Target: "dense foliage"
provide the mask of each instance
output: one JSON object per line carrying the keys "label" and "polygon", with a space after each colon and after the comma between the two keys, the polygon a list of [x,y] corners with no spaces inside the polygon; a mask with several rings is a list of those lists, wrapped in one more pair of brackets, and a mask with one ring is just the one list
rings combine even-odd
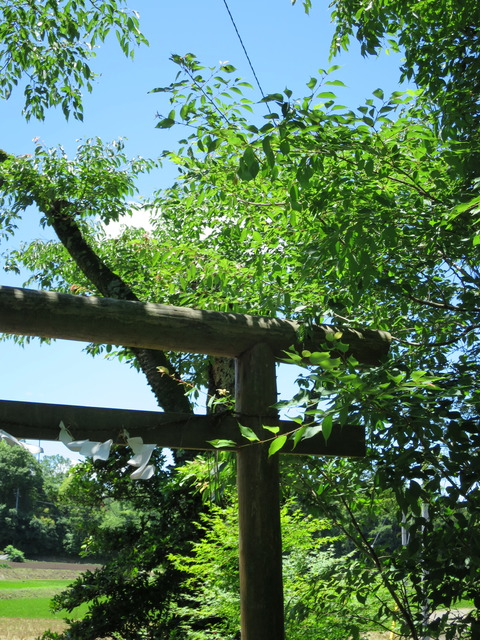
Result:
{"label": "dense foliage", "polygon": [[[402,62],[400,78],[414,81],[426,94],[432,102],[444,135],[476,137],[479,115],[479,63],[480,43],[478,35],[478,25],[480,21],[480,10],[476,0],[463,0],[460,4],[454,0],[372,0],[334,0],[330,4],[332,20],[337,28],[331,43],[331,52],[333,56],[351,47],[353,35],[358,42],[362,56],[377,55],[385,50],[400,51],[405,56]],[[304,0],[303,5],[308,13],[312,5],[311,0]]]}
{"label": "dense foliage", "polygon": [[[346,559],[331,566],[329,587],[339,608],[360,605],[361,612],[342,633],[357,637],[369,618],[381,627],[394,620],[396,632],[405,638],[471,636],[470,619],[430,618],[431,610],[453,608],[459,599],[470,601],[475,619],[479,601],[479,411],[478,372],[480,201],[478,190],[478,6],[468,1],[453,10],[453,3],[336,1],[333,6],[338,33],[332,48],[347,47],[354,32],[365,54],[376,53],[386,40],[406,53],[402,74],[416,81],[419,89],[385,95],[379,87],[357,110],[338,104],[334,88],[342,85],[334,67],[309,80],[305,98],[285,89],[254,104],[232,64],[208,70],[191,54],[172,57],[179,71],[171,85],[155,89],[159,102],[159,128],[179,128],[180,147],[163,154],[180,169],[176,183],[151,197],[152,231],[126,229],[118,238],[107,237],[104,224],[130,212],[136,177],[156,162],[128,158],[120,141],[107,145],[96,139],[81,143],[76,158],[38,146],[31,158],[0,155],[0,176],[3,234],[14,233],[15,220],[34,204],[42,223],[55,229],[60,243],[31,242],[5,256],[8,270],[30,269],[33,283],[56,290],[301,319],[304,323],[337,322],[341,350],[341,326],[367,326],[391,331],[395,342],[388,363],[363,371],[355,361],[330,356],[327,350],[286,355],[289,362],[309,365],[288,408],[298,416],[298,439],[322,430],[326,438],[335,423],[364,425],[368,434],[368,454],[361,462],[304,460],[289,468],[285,491],[307,520],[309,512],[329,523],[329,535],[342,536],[332,551]],[[171,534],[171,496],[184,497],[182,487],[159,474],[158,485],[132,489],[121,478],[122,460],[113,461],[118,483],[98,468],[87,477],[94,501],[118,491],[136,506],[134,512],[114,521],[95,528],[96,544],[106,545],[114,528],[123,546],[102,573],[85,578],[57,602],[69,607],[87,592],[95,600],[92,612],[78,628],[79,637],[117,631],[132,639],[141,620],[151,637],[171,637],[172,616],[180,616],[186,637],[208,638],[204,623],[212,617],[222,633],[235,634],[232,542],[222,527],[233,513],[227,503],[201,520],[202,543],[194,541],[199,529],[177,517]],[[120,349],[116,354],[143,369],[160,405],[171,410],[191,410],[184,383],[205,384],[211,368],[203,358]],[[314,574],[304,584],[298,576],[292,581],[296,614],[307,621],[332,613]],[[163,495],[161,517],[139,518],[138,508],[150,506]],[[212,548],[226,555],[226,564],[212,574],[203,561],[216,555]],[[304,538],[293,545],[310,557],[312,549],[307,526]],[[219,596],[214,608],[197,576],[201,575]],[[382,525],[403,534],[403,545],[382,531]],[[120,604],[128,593],[131,599],[119,618]],[[212,389],[230,387],[217,380]],[[387,521],[379,515],[388,504]],[[324,637],[336,638],[333,626]]]}
{"label": "dense foliage", "polygon": [[[239,635],[238,521],[236,502],[234,498],[227,507],[212,507],[203,515],[199,524],[200,538],[192,544],[188,554],[175,554],[171,556],[173,563],[185,576],[182,585],[185,592],[184,602],[177,604],[176,611],[179,618],[178,627],[184,639],[207,638],[237,639]],[[295,511],[286,503],[281,513],[284,559],[283,568],[286,609],[287,637],[293,640],[303,638],[309,633],[324,634],[333,640],[348,637],[360,606],[351,605],[351,616],[341,616],[341,608],[331,601],[326,608],[323,601],[332,595],[331,570],[337,564],[342,563],[333,552],[333,538],[327,534],[328,523],[310,518],[300,511]]]}
{"label": "dense foliage", "polygon": [[67,119],[71,112],[75,118],[82,119],[83,114],[82,99],[82,89],[91,90],[95,74],[88,62],[95,56],[95,51],[113,29],[125,55],[133,56],[135,45],[147,43],[139,30],[137,13],[127,10],[124,0],[93,2],[89,0],[48,0],[44,2],[19,2],[15,0],[1,0],[0,5],[0,97],[7,100],[20,84],[25,97],[24,114],[27,119],[34,118],[43,119],[47,108],[60,106]]}
{"label": "dense foliage", "polygon": [[83,574],[68,590],[54,599],[54,606],[60,610],[70,611],[81,602],[90,602],[90,610],[83,620],[72,623],[68,633],[70,638],[100,637],[117,633],[128,640],[144,637],[165,638],[175,629],[178,619],[170,607],[173,597],[179,593],[180,575],[168,558],[169,553],[185,549],[192,534],[191,522],[196,516],[198,500],[186,490],[171,483],[171,471],[164,467],[165,460],[160,452],[155,452],[153,461],[158,469],[156,475],[148,481],[132,482],[127,462],[132,453],[124,447],[116,449],[107,462],[89,461],[77,466],[63,487],[63,498],[92,513],[99,512],[102,516],[83,522],[84,552],[108,560],[97,572]]}
{"label": "dense foliage", "polygon": [[[354,555],[347,535],[329,518],[322,518],[306,496],[308,492],[297,483],[305,466],[284,458],[282,465],[284,492],[281,514],[286,632],[287,638],[300,639],[313,636],[335,640],[356,636],[360,628],[363,632],[391,622],[391,617],[384,613],[377,615],[378,597],[389,600],[388,591],[374,576],[370,576],[371,590],[367,595],[358,599],[345,592],[345,572]],[[183,572],[184,602],[176,607],[179,618],[179,626],[185,638],[237,638],[239,625],[238,562],[238,518],[234,478],[227,463],[230,453],[220,453],[215,458],[200,456],[177,469],[177,478],[202,494],[209,505],[207,512],[201,515],[197,527],[202,535],[190,545],[189,553],[175,553],[170,556],[175,566]],[[380,519],[365,504],[356,510],[357,522],[367,536],[389,538],[374,528]],[[382,515],[382,525],[391,526],[392,508],[387,499],[382,498],[375,506]]]}
{"label": "dense foliage", "polygon": [[[67,552],[66,538],[71,530],[68,521],[68,509],[62,509],[49,489],[53,482],[52,477],[47,470],[49,461],[46,457],[42,465],[30,452],[20,446],[10,446],[2,441],[0,445],[0,549],[12,546],[31,557],[53,555],[62,555]],[[65,469],[64,478],[66,471],[65,460],[56,456],[56,462],[63,463]],[[55,476],[59,478],[61,469],[56,469]],[[78,553],[81,547],[77,547],[72,553]]]}

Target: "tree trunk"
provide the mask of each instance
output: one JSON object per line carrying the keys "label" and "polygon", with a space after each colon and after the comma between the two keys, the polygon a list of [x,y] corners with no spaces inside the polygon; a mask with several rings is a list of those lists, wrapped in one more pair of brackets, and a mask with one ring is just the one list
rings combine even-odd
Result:
{"label": "tree trunk", "polygon": [[[47,213],[47,218],[61,242],[79,268],[103,296],[116,299],[135,301],[140,301],[130,287],[104,263],[88,244],[85,240],[71,210],[73,205],[64,201],[56,201]],[[183,386],[178,382],[178,376],[163,352],[149,349],[140,349],[133,347],[131,349],[153,392],[159,405],[167,411],[188,412],[192,410]],[[170,375],[164,372],[168,371]]]}

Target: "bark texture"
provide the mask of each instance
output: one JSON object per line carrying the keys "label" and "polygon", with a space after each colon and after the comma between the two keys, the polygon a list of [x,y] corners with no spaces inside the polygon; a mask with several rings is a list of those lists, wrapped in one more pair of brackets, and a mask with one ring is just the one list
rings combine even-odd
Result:
{"label": "bark texture", "polygon": [[[69,202],[59,200],[54,202],[47,214],[48,220],[55,231],[59,239],[79,268],[103,296],[116,299],[135,301],[140,301],[130,287],[102,261],[85,240],[71,210],[71,206]],[[153,392],[159,405],[167,411],[190,412],[192,408],[185,394],[183,386],[179,383],[177,374],[173,370],[170,362],[162,351],[132,347],[131,349]],[[160,372],[166,370],[170,371],[170,375]]]}

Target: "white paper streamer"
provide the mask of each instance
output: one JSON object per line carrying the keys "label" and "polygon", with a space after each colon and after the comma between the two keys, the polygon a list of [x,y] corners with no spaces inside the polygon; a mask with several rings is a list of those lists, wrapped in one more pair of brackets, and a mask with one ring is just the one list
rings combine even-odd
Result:
{"label": "white paper streamer", "polygon": [[110,454],[110,450],[113,443],[112,439],[103,442],[96,442],[88,440],[74,441],[72,436],[61,420],[60,425],[60,431],[59,440],[69,449],[74,452],[78,452],[81,456],[92,457],[94,461],[99,460],[106,461]]}
{"label": "white paper streamer", "polygon": [[142,437],[135,437],[131,438],[127,438],[127,442],[135,455],[127,462],[138,469],[131,474],[131,478],[145,480],[149,479],[154,475],[155,469],[154,465],[148,465],[152,454],[156,447],[154,444],[144,444]]}
{"label": "white paper streamer", "polygon": [[43,453],[43,448],[35,445],[28,444],[19,440],[10,434],[0,429],[0,439],[5,442],[11,446],[19,446],[25,449],[31,453],[36,454]]}
{"label": "white paper streamer", "polygon": [[[131,459],[126,462],[137,469],[131,474],[131,478],[137,480],[148,480],[155,474],[155,466],[148,464],[156,445],[152,444],[144,444],[142,437],[136,437],[130,438],[125,431],[127,442],[134,454]],[[100,460],[107,460],[110,454],[110,450],[113,443],[111,439],[105,442],[95,442],[88,440],[74,441],[72,435],[61,420],[60,425],[60,433],[59,437],[60,441],[72,451],[77,452],[81,455],[89,457],[93,457],[93,461]]]}

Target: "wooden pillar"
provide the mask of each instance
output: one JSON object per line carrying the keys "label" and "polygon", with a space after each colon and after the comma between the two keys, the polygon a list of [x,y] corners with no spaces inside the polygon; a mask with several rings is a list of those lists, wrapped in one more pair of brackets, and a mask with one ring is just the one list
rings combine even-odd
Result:
{"label": "wooden pillar", "polygon": [[[284,640],[284,634],[281,527],[280,529],[280,501],[278,455],[268,458],[268,445],[253,444],[239,449],[237,456],[237,479],[239,510],[239,541],[241,620],[241,640]],[[262,426],[261,416],[271,415],[277,413],[270,407],[277,401],[275,364],[272,351],[268,345],[259,343],[236,359],[236,411],[241,414],[240,422],[252,428]]]}

